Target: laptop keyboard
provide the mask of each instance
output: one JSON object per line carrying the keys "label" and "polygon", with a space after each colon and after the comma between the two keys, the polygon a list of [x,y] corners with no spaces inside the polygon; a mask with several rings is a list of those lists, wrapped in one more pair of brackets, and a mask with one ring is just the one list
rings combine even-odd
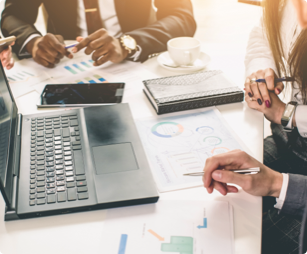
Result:
{"label": "laptop keyboard", "polygon": [[50,204],[88,199],[88,191],[85,172],[78,121],[77,114],[36,118],[31,118],[31,151],[30,155],[31,161],[29,206]]}

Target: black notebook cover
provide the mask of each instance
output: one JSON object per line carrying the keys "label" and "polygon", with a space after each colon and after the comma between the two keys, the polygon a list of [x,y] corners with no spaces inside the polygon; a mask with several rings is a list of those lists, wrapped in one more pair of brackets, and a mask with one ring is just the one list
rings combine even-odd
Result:
{"label": "black notebook cover", "polygon": [[243,91],[226,78],[222,71],[216,70],[211,71],[206,71],[185,75],[174,76],[143,81],[145,87],[144,91],[150,101],[157,112],[157,114],[161,114],[174,112],[198,108],[219,105],[243,101],[244,95]]}

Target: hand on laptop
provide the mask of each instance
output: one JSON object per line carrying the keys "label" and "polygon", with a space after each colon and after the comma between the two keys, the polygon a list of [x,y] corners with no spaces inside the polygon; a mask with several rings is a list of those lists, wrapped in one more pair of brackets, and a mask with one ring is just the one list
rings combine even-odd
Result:
{"label": "hand on laptop", "polygon": [[84,53],[88,55],[92,54],[92,59],[94,62],[94,66],[98,66],[110,61],[114,63],[118,63],[123,61],[128,55],[128,51],[123,48],[122,47],[119,39],[113,37],[109,35],[105,29],[100,29],[85,38],[81,37],[77,37],[78,45],[71,50],[74,54],[84,48],[86,48]]}
{"label": "hand on laptop", "polygon": [[11,46],[13,45],[15,44],[13,42],[12,44],[1,52],[0,53],[0,59],[3,66],[5,68],[8,70],[12,68],[14,65],[14,59],[12,57],[12,50]]}
{"label": "hand on laptop", "polygon": [[65,47],[64,41],[62,36],[60,35],[55,35],[48,33],[48,34],[42,37],[36,37],[29,42],[26,47],[27,47],[27,51],[31,54],[34,60],[38,63],[44,66],[50,68],[54,68],[55,64],[59,63],[61,59],[65,56],[69,58],[73,58],[73,56]]}
{"label": "hand on laptop", "polygon": [[[203,179],[204,187],[207,189],[208,193],[212,193],[215,188],[218,191],[223,195],[227,195],[229,193],[237,193],[238,191],[237,187],[229,185],[229,183],[239,185],[243,190],[252,195],[259,196],[268,196],[279,197],[280,192],[282,185],[283,177],[281,173],[274,171],[261,163],[243,151],[237,150],[222,154],[217,155],[207,159],[206,162]],[[245,175],[231,172],[231,170],[246,168],[250,168],[252,167],[260,167],[260,171],[258,174],[250,175]]]}

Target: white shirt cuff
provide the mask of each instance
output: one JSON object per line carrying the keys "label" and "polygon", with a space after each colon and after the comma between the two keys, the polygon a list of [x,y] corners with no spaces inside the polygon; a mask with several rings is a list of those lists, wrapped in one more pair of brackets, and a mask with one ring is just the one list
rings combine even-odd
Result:
{"label": "white shirt cuff", "polygon": [[296,108],[295,112],[295,116],[296,124],[299,134],[304,138],[307,138],[307,116],[306,118],[307,112],[307,105],[298,105]]}
{"label": "white shirt cuff", "polygon": [[21,56],[29,56],[30,54],[31,53],[27,52],[25,48],[26,46],[29,42],[30,41],[34,38],[36,37],[40,37],[42,35],[38,34],[33,34],[31,35],[26,39],[21,48],[18,55]]}
{"label": "white shirt cuff", "polygon": [[279,197],[280,198],[276,198],[276,202],[278,202],[273,206],[276,208],[280,210],[282,209],[284,202],[286,198],[286,195],[288,187],[289,179],[289,175],[287,174],[282,173],[283,177],[283,181],[281,191]]}
{"label": "white shirt cuff", "polygon": [[137,49],[138,49],[133,55],[128,58],[131,59],[134,61],[138,61],[142,52],[142,48],[138,45],[137,44]]}

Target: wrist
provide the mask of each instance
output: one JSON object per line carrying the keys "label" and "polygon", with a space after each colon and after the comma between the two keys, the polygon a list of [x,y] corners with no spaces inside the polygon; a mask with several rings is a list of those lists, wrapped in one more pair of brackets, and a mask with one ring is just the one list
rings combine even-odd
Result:
{"label": "wrist", "polygon": [[281,124],[281,120],[285,110],[286,106],[285,102],[284,104],[283,102],[280,108],[278,113],[278,117],[275,122],[275,123],[280,124]]}
{"label": "wrist", "polygon": [[274,171],[273,172],[271,188],[269,195],[270,196],[277,198],[279,198],[282,187],[283,179],[283,175],[281,173]]}
{"label": "wrist", "polygon": [[27,43],[26,48],[27,52],[30,53],[33,57],[33,50],[35,46],[36,46],[38,42],[42,37],[36,37],[34,38]]}

